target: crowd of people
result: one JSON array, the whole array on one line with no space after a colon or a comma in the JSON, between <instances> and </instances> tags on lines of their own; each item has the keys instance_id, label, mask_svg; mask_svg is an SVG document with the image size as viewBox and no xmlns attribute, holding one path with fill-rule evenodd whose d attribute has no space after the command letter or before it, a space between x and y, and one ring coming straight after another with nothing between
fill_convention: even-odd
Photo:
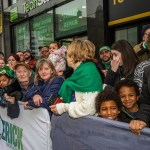
<instances>
[{"instance_id":1,"label":"crowd of people","mask_svg":"<svg viewBox=\"0 0 150 150\"><path fill-rule=\"evenodd\" d=\"M18 101L23 101L25 109L32 109L41 107L47 109L50 115L55 114L60 115L66 112L68 113L70 117L75 118L83 117L89 115L93 115L107 119L120 121L128 123L131 131L137 134L145 127L149 127L150 117L150 76L149 78L150 70L150 60L144 60L142 56L149 53L148 47L150 42L150 27L145 27L142 33L143 41L140 48L147 48L146 50L141 49L137 51L133 49L129 42L125 40L116 41L112 46L104 45L99 49L99 61L95 61L95 46L90 40L74 40L68 47L62 46L56 41L51 42L49 46L43 46L39 47L40 56L37 61L30 50L18 51L14 54L12 54L8 57L6 63L4 54L0 52L0 106L7 107L7 115L12 119L18 117L20 112Z\"/></svg>"}]
</instances>

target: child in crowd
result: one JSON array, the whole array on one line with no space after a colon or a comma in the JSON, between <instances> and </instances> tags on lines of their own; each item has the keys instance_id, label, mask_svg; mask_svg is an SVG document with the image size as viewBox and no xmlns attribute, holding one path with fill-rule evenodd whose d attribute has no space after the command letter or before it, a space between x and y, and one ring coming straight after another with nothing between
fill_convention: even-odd
<instances>
[{"instance_id":1,"label":"child in crowd","mask_svg":"<svg viewBox=\"0 0 150 150\"><path fill-rule=\"evenodd\" d=\"M64 70L66 70L66 57L65 59L66 55L66 52L67 50L65 46L60 47L60 44L57 42L55 41L51 43L49 47L50 53L49 58L48 56L48 60L52 62L58 75L62 75Z\"/></svg>"},{"instance_id":2,"label":"child in crowd","mask_svg":"<svg viewBox=\"0 0 150 150\"><path fill-rule=\"evenodd\" d=\"M121 111L122 105L119 95L113 90L108 88L107 86L101 93L100 92L96 98L96 112L100 117L112 120L120 120L119 115Z\"/></svg>"},{"instance_id":3,"label":"child in crowd","mask_svg":"<svg viewBox=\"0 0 150 150\"><path fill-rule=\"evenodd\" d=\"M122 121L123 120L128 123L134 118L135 118L138 110L138 102L139 96L140 94L138 85L137 85L134 81L130 80L125 79L127 80L122 80L118 82L115 86L115 89L117 93L118 93L122 102L123 106L122 112L120 117L122 117Z\"/></svg>"},{"instance_id":4,"label":"child in crowd","mask_svg":"<svg viewBox=\"0 0 150 150\"><path fill-rule=\"evenodd\" d=\"M20 84L18 83L17 79L13 79L11 74L5 70L4 70L0 72L0 106L7 107L7 114L11 119L16 118L19 116L20 111L19 107L18 100L21 100L22 96Z\"/></svg>"},{"instance_id":5,"label":"child in crowd","mask_svg":"<svg viewBox=\"0 0 150 150\"><path fill-rule=\"evenodd\" d=\"M2 70L6 70L6 71L11 73L9 74L13 74L13 72L7 64L6 66L5 60L1 58L0 59L0 73Z\"/></svg>"}]
</instances>

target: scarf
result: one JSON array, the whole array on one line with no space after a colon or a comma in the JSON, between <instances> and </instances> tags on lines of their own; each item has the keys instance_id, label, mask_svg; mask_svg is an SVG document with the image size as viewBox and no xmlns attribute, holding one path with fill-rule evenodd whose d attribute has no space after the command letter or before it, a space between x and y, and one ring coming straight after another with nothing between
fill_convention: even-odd
<instances>
[{"instance_id":1,"label":"scarf","mask_svg":"<svg viewBox=\"0 0 150 150\"><path fill-rule=\"evenodd\" d=\"M82 62L77 68L72 75L72 76L65 80L61 87L61 88L59 92L60 97L64 98L63 99L63 102L68 103L70 103L71 99L71 97L74 91L79 92L91 92L102 91L102 81L99 73L94 63L92 62Z\"/></svg>"}]
</instances>

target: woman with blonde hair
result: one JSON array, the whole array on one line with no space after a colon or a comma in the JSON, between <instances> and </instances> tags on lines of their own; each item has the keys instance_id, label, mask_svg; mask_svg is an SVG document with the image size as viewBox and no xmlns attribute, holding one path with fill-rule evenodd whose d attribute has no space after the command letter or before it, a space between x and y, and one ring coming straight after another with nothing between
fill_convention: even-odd
<instances>
[{"instance_id":1,"label":"woman with blonde hair","mask_svg":"<svg viewBox=\"0 0 150 150\"><path fill-rule=\"evenodd\" d=\"M71 77L67 78L64 82L59 92L60 98L61 96L64 103L60 103L55 105L50 106L52 112L53 112L60 115L65 112L68 112L71 117L76 118L88 115L94 115L95 113L95 98L97 95L102 89L102 81L99 73L93 61L95 53L95 47L93 43L87 40L76 40L72 42L68 48L67 55L67 60L68 66L73 67L74 71Z\"/></svg>"},{"instance_id":2,"label":"woman with blonde hair","mask_svg":"<svg viewBox=\"0 0 150 150\"><path fill-rule=\"evenodd\" d=\"M24 101L27 101L24 103L24 107L27 108L29 107L27 106L31 106L36 108L40 107L47 108L49 111L49 100L48 102L49 97L53 94L58 95L58 91L59 91L62 84L64 80L62 77L57 76L57 74L53 65L51 62L44 58L42 59L41 59L37 62L35 75L34 84L30 89L29 88L25 94Z\"/></svg>"}]
</instances>

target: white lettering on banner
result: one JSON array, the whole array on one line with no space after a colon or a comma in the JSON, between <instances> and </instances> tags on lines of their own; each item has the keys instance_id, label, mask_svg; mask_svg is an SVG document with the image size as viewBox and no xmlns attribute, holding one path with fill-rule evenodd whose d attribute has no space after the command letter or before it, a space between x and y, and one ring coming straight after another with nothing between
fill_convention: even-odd
<instances>
[{"instance_id":1,"label":"white lettering on banner","mask_svg":"<svg viewBox=\"0 0 150 150\"><path fill-rule=\"evenodd\" d=\"M47 110L42 108L30 110L24 110L23 105L22 103L19 104L20 108L20 114L18 118L14 119L10 119L7 115L7 108L4 108L0 107L0 150L48 150L52 150L52 143L50 137L51 124L49 114Z\"/></svg>"}]
</instances>

